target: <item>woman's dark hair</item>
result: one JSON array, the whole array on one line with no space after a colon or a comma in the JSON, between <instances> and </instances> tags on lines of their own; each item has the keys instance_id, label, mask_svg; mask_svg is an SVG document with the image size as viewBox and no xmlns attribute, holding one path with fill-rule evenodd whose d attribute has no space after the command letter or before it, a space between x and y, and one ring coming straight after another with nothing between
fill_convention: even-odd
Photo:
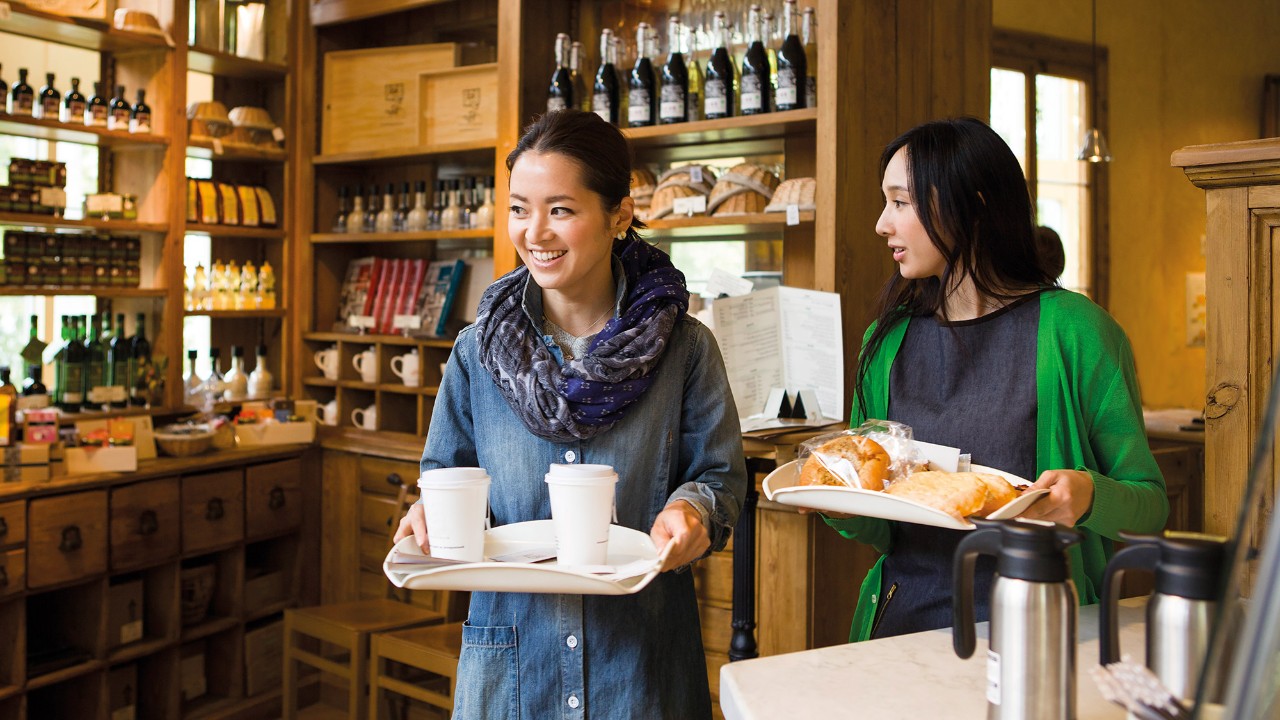
<instances>
[{"instance_id":1,"label":"woman's dark hair","mask_svg":"<svg viewBox=\"0 0 1280 720\"><path fill-rule=\"evenodd\" d=\"M1032 287L1051 285L1055 282L1041 264L1034 233L1034 215L1026 182L1018 161L1002 138L983 121L968 117L928 122L908 130L885 147L880 160L881 177L896 152L906 147L910 197L923 229L947 263L941 278L906 279L896 270L882 289L876 304L876 324L860 356L856 397L863 414L867 413L863 384L873 358L889 331L905 317L936 314L946 319L945 293L970 277L977 291L988 298L1010 299Z\"/></svg>"},{"instance_id":2,"label":"woman's dark hair","mask_svg":"<svg viewBox=\"0 0 1280 720\"><path fill-rule=\"evenodd\" d=\"M527 151L560 154L575 162L579 167L584 185L600 197L607 212L615 211L630 192L632 156L630 145L618 129L592 112L569 109L544 114L526 128L516 146L507 157L506 166L509 172L519 157ZM634 215L627 233L629 239L639 239L637 231L647 226Z\"/></svg>"}]
</instances>

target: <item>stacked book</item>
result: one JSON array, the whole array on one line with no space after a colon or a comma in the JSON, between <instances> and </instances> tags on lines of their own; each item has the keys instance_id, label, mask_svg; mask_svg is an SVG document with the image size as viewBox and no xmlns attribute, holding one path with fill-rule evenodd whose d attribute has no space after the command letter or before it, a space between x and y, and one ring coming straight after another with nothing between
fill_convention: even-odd
<instances>
[{"instance_id":1,"label":"stacked book","mask_svg":"<svg viewBox=\"0 0 1280 720\"><path fill-rule=\"evenodd\" d=\"M429 262L424 259L367 257L350 261L340 296L338 323L343 326L351 324L351 317L366 317L366 325L372 333L387 334L404 329L405 323L396 321L397 317L411 316L420 319L408 325L415 336L442 337L447 335L450 312L463 281L465 262L461 259Z\"/></svg>"}]
</instances>

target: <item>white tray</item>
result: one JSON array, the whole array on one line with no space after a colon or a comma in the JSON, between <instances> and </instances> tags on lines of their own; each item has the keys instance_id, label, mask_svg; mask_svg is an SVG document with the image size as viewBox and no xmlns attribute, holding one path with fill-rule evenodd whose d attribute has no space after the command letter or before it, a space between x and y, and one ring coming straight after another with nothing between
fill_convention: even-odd
<instances>
[{"instance_id":1,"label":"white tray","mask_svg":"<svg viewBox=\"0 0 1280 720\"><path fill-rule=\"evenodd\" d=\"M606 564L619 568L635 563L640 566L649 565L642 574L620 578L557 565L555 559L537 564L487 561L434 567L422 570L389 565L394 554L424 556L412 535L397 543L384 561L384 572L395 586L412 589L603 595L626 595L638 592L648 585L659 572L664 557L658 554L648 534L611 524ZM554 523L550 519L498 526L485 532L485 558L531 549L555 545Z\"/></svg>"},{"instance_id":2,"label":"white tray","mask_svg":"<svg viewBox=\"0 0 1280 720\"><path fill-rule=\"evenodd\" d=\"M833 486L797 486L801 464L798 459L781 465L768 475L762 483L767 499L781 504L826 511L887 519L953 529L968 530L976 528L971 522L958 520L951 515L921 503L881 492ZM990 514L986 519L1006 519L1018 516L1049 490L1040 489L1022 493L1019 497ZM1029 481L1001 470L972 464L971 471L998 474L1018 486L1031 485Z\"/></svg>"}]
</instances>

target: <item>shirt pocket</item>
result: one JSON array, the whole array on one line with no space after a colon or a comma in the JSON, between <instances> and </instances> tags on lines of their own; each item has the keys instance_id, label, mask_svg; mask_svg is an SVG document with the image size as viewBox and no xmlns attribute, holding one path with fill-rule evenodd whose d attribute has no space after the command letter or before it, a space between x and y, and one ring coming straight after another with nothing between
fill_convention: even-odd
<instances>
[{"instance_id":1,"label":"shirt pocket","mask_svg":"<svg viewBox=\"0 0 1280 720\"><path fill-rule=\"evenodd\" d=\"M516 626L474 626L468 621L462 627L462 648L459 660L453 720L519 720L520 714L519 680L518 676L519 660Z\"/></svg>"}]
</instances>

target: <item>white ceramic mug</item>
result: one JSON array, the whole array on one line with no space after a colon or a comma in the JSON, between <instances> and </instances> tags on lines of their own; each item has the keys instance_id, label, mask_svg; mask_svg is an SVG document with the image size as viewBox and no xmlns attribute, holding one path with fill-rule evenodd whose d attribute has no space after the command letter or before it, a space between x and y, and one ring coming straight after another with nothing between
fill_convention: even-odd
<instances>
[{"instance_id":1,"label":"white ceramic mug","mask_svg":"<svg viewBox=\"0 0 1280 720\"><path fill-rule=\"evenodd\" d=\"M323 405L317 405L315 412L316 419L319 423L330 426L336 426L338 423L338 415L337 400L335 399Z\"/></svg>"},{"instance_id":2,"label":"white ceramic mug","mask_svg":"<svg viewBox=\"0 0 1280 720\"><path fill-rule=\"evenodd\" d=\"M419 362L419 356L415 350L408 353L393 357L390 362L391 371L400 378L405 386L414 387L420 385Z\"/></svg>"},{"instance_id":3,"label":"white ceramic mug","mask_svg":"<svg viewBox=\"0 0 1280 720\"><path fill-rule=\"evenodd\" d=\"M315 352L313 356L314 361L317 366L322 372L325 378L329 380L336 380L338 377L339 359L337 346L331 346L331 347Z\"/></svg>"},{"instance_id":4,"label":"white ceramic mug","mask_svg":"<svg viewBox=\"0 0 1280 720\"><path fill-rule=\"evenodd\" d=\"M360 374L362 382L369 383L375 383L377 379L376 355L374 349L369 349L353 356L352 363L355 370Z\"/></svg>"},{"instance_id":5,"label":"white ceramic mug","mask_svg":"<svg viewBox=\"0 0 1280 720\"><path fill-rule=\"evenodd\" d=\"M375 405L372 404L365 408L357 408L352 410L351 417L354 426L367 430L375 430L377 425L377 410Z\"/></svg>"}]
</instances>

